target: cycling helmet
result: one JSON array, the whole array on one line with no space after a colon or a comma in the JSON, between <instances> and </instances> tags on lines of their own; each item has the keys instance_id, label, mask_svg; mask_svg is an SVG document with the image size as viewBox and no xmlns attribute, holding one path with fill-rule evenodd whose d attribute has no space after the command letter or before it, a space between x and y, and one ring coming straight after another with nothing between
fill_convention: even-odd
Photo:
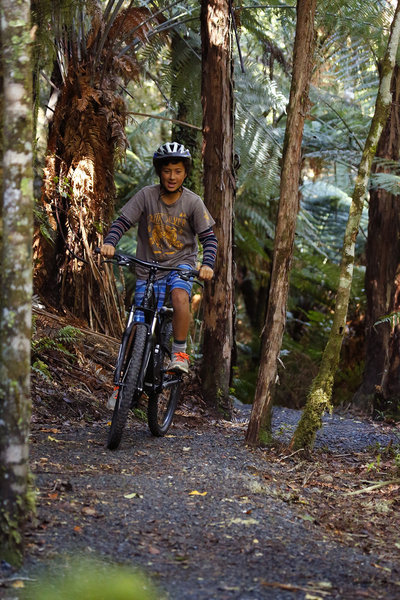
<instances>
[{"instance_id":1,"label":"cycling helmet","mask_svg":"<svg viewBox=\"0 0 400 600\"><path fill-rule=\"evenodd\" d=\"M160 146L154 154L153 157L153 164L156 165L158 161L166 159L178 159L182 160L186 159L191 159L190 151L181 144L177 142L167 142Z\"/></svg>"},{"instance_id":2,"label":"cycling helmet","mask_svg":"<svg viewBox=\"0 0 400 600\"><path fill-rule=\"evenodd\" d=\"M153 164L156 172L160 177L161 170L163 166L171 162L174 163L181 161L184 165L186 171L186 175L189 175L191 168L191 156L189 150L187 149L181 144L177 142L167 142L159 147L153 156Z\"/></svg>"}]
</instances>

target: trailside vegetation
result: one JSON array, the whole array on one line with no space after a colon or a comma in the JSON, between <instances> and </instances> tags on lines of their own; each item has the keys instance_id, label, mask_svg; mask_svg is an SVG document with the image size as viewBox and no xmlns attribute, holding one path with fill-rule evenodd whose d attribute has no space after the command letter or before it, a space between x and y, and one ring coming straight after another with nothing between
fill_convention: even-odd
<instances>
[{"instance_id":1,"label":"trailside vegetation","mask_svg":"<svg viewBox=\"0 0 400 600\"><path fill-rule=\"evenodd\" d=\"M316 0L298 0L296 34L294 43L293 70L282 159L282 164L280 197L275 237L268 307L266 318L262 334L261 357L255 397L246 437L247 443L254 445L266 442L271 432L271 414L274 388L277 372L277 363L282 344L282 340L286 319L286 309L289 286L289 275L292 258L297 216L299 205L299 186L301 159L301 146L304 122L309 106L308 93L312 71L314 43L314 19L316 7Z\"/></svg>"},{"instance_id":2,"label":"trailside vegetation","mask_svg":"<svg viewBox=\"0 0 400 600\"><path fill-rule=\"evenodd\" d=\"M400 386L399 373L400 341L398 325L390 321L378 323L384 315L398 311L400 307L399 301L400 219L398 192L398 163L400 156L400 130L399 113L400 91L400 66L395 64L391 86L392 100L389 116L378 143L376 157L372 169L368 208L369 215L366 254L365 292L366 296L365 329L365 362L362 383L354 395L352 403L359 410L375 416L386 411L396 417L399 409Z\"/></svg>"},{"instance_id":3,"label":"trailside vegetation","mask_svg":"<svg viewBox=\"0 0 400 600\"><path fill-rule=\"evenodd\" d=\"M125 130L127 119L127 107L123 95L124 84L139 78L140 68L135 51L154 31L158 22L158 12L154 15L145 7L133 7L121 8L121 1L115 8L110 0L104 8L100 2L77 2L68 4L67 0L59 5L53 4L50 9L40 2L36 3L35 18L41 28L45 27L46 18L50 18L52 23L54 61L51 76L51 85L55 96L53 112L49 125L42 192L39 207L50 225L50 240L44 236L38 222L34 240L35 276L35 289L44 297L87 321L92 328L118 336L122 330L123 302L115 286L111 271L100 271L93 257L93 248L101 246L104 233L113 219L115 206L114 168L128 146Z\"/></svg>"},{"instance_id":4,"label":"trailside vegetation","mask_svg":"<svg viewBox=\"0 0 400 600\"><path fill-rule=\"evenodd\" d=\"M325 411L332 409L331 400L333 383L339 360L342 343L346 328L346 319L351 289L355 252L355 245L367 191L371 168L379 140L388 116L392 100L391 83L400 37L400 2L398 2L394 14L386 51L381 64L380 82L375 106L375 110L363 151L355 184L349 216L345 232L340 270L340 277L332 328L323 355L319 371L312 384L304 411L291 442L291 448L296 449L312 449L315 439L316 433L322 425L322 417Z\"/></svg>"}]
</instances>

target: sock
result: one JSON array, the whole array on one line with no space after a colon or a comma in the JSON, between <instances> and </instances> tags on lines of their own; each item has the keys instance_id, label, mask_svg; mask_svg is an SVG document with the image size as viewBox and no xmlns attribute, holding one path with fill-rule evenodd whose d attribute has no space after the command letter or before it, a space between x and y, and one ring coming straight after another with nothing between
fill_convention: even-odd
<instances>
[{"instance_id":1,"label":"sock","mask_svg":"<svg viewBox=\"0 0 400 600\"><path fill-rule=\"evenodd\" d=\"M172 346L172 353L178 353L182 352L185 353L187 348L187 344L186 340L181 341L179 340L175 340L174 338Z\"/></svg>"}]
</instances>

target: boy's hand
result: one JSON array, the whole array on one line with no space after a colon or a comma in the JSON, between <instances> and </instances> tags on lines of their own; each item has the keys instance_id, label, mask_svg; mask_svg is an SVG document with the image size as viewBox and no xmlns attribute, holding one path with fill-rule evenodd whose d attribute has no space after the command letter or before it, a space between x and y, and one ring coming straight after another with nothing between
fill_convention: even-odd
<instances>
[{"instance_id":1,"label":"boy's hand","mask_svg":"<svg viewBox=\"0 0 400 600\"><path fill-rule=\"evenodd\" d=\"M212 279L214 275L214 272L212 268L206 265L202 265L200 268L199 273L199 279L203 280L208 281Z\"/></svg>"},{"instance_id":2,"label":"boy's hand","mask_svg":"<svg viewBox=\"0 0 400 600\"><path fill-rule=\"evenodd\" d=\"M104 257L112 258L114 255L115 251L115 247L109 244L103 244L100 250L101 255L106 256Z\"/></svg>"}]
</instances>

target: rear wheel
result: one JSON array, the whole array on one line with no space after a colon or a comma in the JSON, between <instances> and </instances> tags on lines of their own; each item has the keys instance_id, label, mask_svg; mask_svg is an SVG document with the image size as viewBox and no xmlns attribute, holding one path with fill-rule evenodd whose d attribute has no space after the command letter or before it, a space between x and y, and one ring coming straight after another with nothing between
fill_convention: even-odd
<instances>
[{"instance_id":1,"label":"rear wheel","mask_svg":"<svg viewBox=\"0 0 400 600\"><path fill-rule=\"evenodd\" d=\"M147 327L142 323L137 323L134 329L132 342L128 344L125 353L122 377L115 405L110 429L108 437L107 447L111 450L118 448L127 419L131 405L137 393L137 387L147 335Z\"/></svg>"},{"instance_id":2,"label":"rear wheel","mask_svg":"<svg viewBox=\"0 0 400 600\"><path fill-rule=\"evenodd\" d=\"M181 380L181 375L173 372L168 373L165 369L169 362L171 357L172 335L172 323L169 321L163 328L161 336L161 345L156 349L157 351L154 356L154 377L157 384L157 390L150 395L148 402L148 422L149 428L152 434L159 437L165 435L171 425L180 394Z\"/></svg>"}]
</instances>

